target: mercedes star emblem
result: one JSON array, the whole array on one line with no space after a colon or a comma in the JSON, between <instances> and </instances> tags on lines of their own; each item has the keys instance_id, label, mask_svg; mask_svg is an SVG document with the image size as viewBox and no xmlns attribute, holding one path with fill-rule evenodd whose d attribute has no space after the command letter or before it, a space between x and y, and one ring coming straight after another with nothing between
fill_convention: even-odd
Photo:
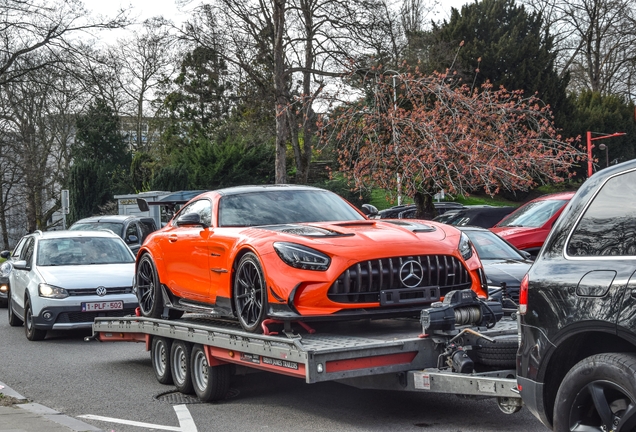
<instances>
[{"instance_id":1,"label":"mercedes star emblem","mask_svg":"<svg viewBox=\"0 0 636 432\"><path fill-rule=\"evenodd\" d=\"M402 265L400 269L400 279L404 286L411 288L418 286L421 282L423 278L424 272L422 265L418 262L413 260L409 260Z\"/></svg>"},{"instance_id":2,"label":"mercedes star emblem","mask_svg":"<svg viewBox=\"0 0 636 432\"><path fill-rule=\"evenodd\" d=\"M104 286L100 286L96 288L96 294L99 296L105 296L107 293L107 291L105 287Z\"/></svg>"}]
</instances>

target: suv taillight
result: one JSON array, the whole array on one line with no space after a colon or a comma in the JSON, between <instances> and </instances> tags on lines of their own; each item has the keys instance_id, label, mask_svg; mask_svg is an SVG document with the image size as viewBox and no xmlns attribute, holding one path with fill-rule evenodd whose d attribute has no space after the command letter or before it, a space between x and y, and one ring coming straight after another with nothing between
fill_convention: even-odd
<instances>
[{"instance_id":1,"label":"suv taillight","mask_svg":"<svg viewBox=\"0 0 636 432\"><path fill-rule=\"evenodd\" d=\"M520 285L519 302L519 313L523 315L527 312L528 296L528 292L529 278L527 273L523 278Z\"/></svg>"}]
</instances>

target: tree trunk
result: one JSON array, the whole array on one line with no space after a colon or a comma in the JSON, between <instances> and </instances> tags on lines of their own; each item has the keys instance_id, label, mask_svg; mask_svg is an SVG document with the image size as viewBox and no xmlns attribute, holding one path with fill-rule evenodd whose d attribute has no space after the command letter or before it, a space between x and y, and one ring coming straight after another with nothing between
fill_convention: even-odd
<instances>
[{"instance_id":1,"label":"tree trunk","mask_svg":"<svg viewBox=\"0 0 636 432\"><path fill-rule=\"evenodd\" d=\"M275 173L275 184L287 183L286 166L286 152L288 132L286 113L288 109L288 102L285 97L285 78L284 45L283 40L285 25L285 16L286 0L272 0L273 6L273 11L272 18L274 29L274 83L276 99L276 150Z\"/></svg>"},{"instance_id":2,"label":"tree trunk","mask_svg":"<svg viewBox=\"0 0 636 432\"><path fill-rule=\"evenodd\" d=\"M437 216L437 210L435 209L431 195L420 192L416 192L414 196L414 200L417 208L417 213L416 218L430 220Z\"/></svg>"}]
</instances>

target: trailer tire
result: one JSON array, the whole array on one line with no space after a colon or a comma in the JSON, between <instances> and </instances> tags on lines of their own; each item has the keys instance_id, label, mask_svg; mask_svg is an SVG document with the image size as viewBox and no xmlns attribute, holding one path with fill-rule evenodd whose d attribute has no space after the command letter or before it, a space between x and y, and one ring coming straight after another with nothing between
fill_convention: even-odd
<instances>
[{"instance_id":1,"label":"trailer tire","mask_svg":"<svg viewBox=\"0 0 636 432\"><path fill-rule=\"evenodd\" d=\"M192 344L183 341L177 340L172 343L170 351L170 367L172 379L175 386L178 391L184 394L191 394L194 392L191 374L191 360Z\"/></svg>"},{"instance_id":2,"label":"trailer tire","mask_svg":"<svg viewBox=\"0 0 636 432\"><path fill-rule=\"evenodd\" d=\"M146 252L139 261L136 267L136 273L135 277L136 291L140 309L144 317L156 318L160 318L162 313L163 304L159 278L157 271L151 256Z\"/></svg>"},{"instance_id":3,"label":"trailer tire","mask_svg":"<svg viewBox=\"0 0 636 432\"><path fill-rule=\"evenodd\" d=\"M155 336L152 341L151 352L151 357L153 369L156 377L159 383L168 385L173 383L172 374L170 364L171 348L172 340L167 338Z\"/></svg>"},{"instance_id":4,"label":"trailer tire","mask_svg":"<svg viewBox=\"0 0 636 432\"><path fill-rule=\"evenodd\" d=\"M505 335L494 338L496 342L491 342L483 338L478 338L476 346L474 348L474 356L475 362L485 365L501 367L516 367L516 356L518 348L518 339L517 335Z\"/></svg>"},{"instance_id":5,"label":"trailer tire","mask_svg":"<svg viewBox=\"0 0 636 432\"><path fill-rule=\"evenodd\" d=\"M224 398L229 390L231 371L230 365L224 364L225 365L209 366L208 364L203 345L195 344L192 350L191 357L191 371L193 387L196 394L201 401L205 402L216 401Z\"/></svg>"}]
</instances>

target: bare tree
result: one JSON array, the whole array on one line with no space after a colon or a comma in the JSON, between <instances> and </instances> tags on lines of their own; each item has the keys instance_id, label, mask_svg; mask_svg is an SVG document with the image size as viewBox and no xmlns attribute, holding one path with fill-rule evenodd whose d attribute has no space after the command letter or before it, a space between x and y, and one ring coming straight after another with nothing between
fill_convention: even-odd
<instances>
[{"instance_id":1,"label":"bare tree","mask_svg":"<svg viewBox=\"0 0 636 432\"><path fill-rule=\"evenodd\" d=\"M70 53L75 51L79 42L69 36L101 29L108 29L120 27L126 24L126 14L123 10L115 18L91 17L80 0L0 0L0 86L19 79L24 75L49 65L55 64L63 67L64 63L58 54L62 52ZM38 51L46 51L48 55L42 55L38 58L47 63L36 63L30 54Z\"/></svg>"},{"instance_id":2,"label":"bare tree","mask_svg":"<svg viewBox=\"0 0 636 432\"><path fill-rule=\"evenodd\" d=\"M314 106L328 83L329 79L346 77L350 70L364 65L369 55L373 53L386 16L384 2L379 0L291 0L255 1L218 0L213 6L206 6L199 10L198 20L190 23L187 30L188 37L199 45L210 46L209 41L220 41L224 49L221 53L229 64L245 73L246 77L270 93L274 102L276 127L276 183L287 183L285 160L287 145L291 144L294 151L297 183L306 182L312 153L316 121Z\"/></svg>"},{"instance_id":3,"label":"bare tree","mask_svg":"<svg viewBox=\"0 0 636 432\"><path fill-rule=\"evenodd\" d=\"M633 48L636 43L636 0L525 0L524 2L541 13L545 21L546 30L555 36L555 48L559 54L559 67L562 74L571 73L571 86L576 90L587 89L604 94L622 94L633 100L636 98L636 91L634 75L636 71L636 52Z\"/></svg>"}]
</instances>

